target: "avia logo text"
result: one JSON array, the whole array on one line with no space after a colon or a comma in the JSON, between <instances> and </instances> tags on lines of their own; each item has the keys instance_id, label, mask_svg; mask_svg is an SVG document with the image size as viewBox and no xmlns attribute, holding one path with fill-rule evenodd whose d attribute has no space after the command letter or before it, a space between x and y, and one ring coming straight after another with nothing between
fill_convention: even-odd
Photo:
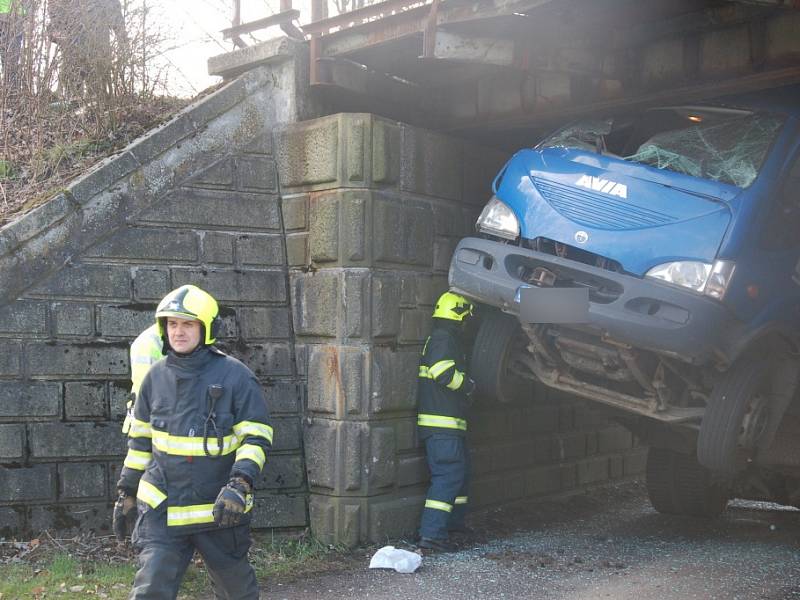
<instances>
[{"instance_id":1,"label":"avia logo text","mask_svg":"<svg viewBox=\"0 0 800 600\"><path fill-rule=\"evenodd\" d=\"M596 191L623 198L627 198L627 185L597 177L587 175L583 175L576 181L575 185Z\"/></svg>"}]
</instances>

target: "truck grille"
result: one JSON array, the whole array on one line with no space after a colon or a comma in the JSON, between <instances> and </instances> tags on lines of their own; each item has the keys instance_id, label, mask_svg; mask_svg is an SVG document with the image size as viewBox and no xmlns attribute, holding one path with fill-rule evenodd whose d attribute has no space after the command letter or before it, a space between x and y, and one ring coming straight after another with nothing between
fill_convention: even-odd
<instances>
[{"instance_id":1,"label":"truck grille","mask_svg":"<svg viewBox=\"0 0 800 600\"><path fill-rule=\"evenodd\" d=\"M579 248L557 242L548 238L539 237L532 240L523 240L523 247L555 256L565 258L614 272L625 273L619 262Z\"/></svg>"},{"instance_id":2,"label":"truck grille","mask_svg":"<svg viewBox=\"0 0 800 600\"><path fill-rule=\"evenodd\" d=\"M583 287L589 289L589 301L601 304L613 302L622 294L622 286L614 281L564 264L556 265L536 259L511 255L507 261L507 269L522 282L541 285L535 281L540 268L552 273L555 279L550 285L557 287ZM523 246L543 253L561 257L615 272L624 272L618 262L573 247L560 244L546 238L537 238L533 240L523 240Z\"/></svg>"},{"instance_id":3,"label":"truck grille","mask_svg":"<svg viewBox=\"0 0 800 600\"><path fill-rule=\"evenodd\" d=\"M664 225L675 221L674 217L660 212L632 205L623 199L586 190L579 190L573 187L534 177L534 184L544 199L558 212L576 223L591 227L609 230L623 230Z\"/></svg>"}]
</instances>

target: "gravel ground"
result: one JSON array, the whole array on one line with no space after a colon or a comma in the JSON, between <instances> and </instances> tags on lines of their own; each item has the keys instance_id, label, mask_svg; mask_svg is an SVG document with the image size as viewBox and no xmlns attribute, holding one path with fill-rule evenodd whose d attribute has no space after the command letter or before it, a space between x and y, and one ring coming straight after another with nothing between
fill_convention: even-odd
<instances>
[{"instance_id":1,"label":"gravel ground","mask_svg":"<svg viewBox=\"0 0 800 600\"><path fill-rule=\"evenodd\" d=\"M305 600L313 598L390 600L520 598L556 600L631 599L774 600L800 598L800 510L768 504L734 501L720 520L706 520L660 515L650 507L642 483L627 483L556 501L512 505L473 516L476 533L473 543L465 543L457 553L425 556L420 571L409 575L367 568L371 551L363 554L362 566L297 581L267 584L263 596L276 600Z\"/></svg>"}]
</instances>

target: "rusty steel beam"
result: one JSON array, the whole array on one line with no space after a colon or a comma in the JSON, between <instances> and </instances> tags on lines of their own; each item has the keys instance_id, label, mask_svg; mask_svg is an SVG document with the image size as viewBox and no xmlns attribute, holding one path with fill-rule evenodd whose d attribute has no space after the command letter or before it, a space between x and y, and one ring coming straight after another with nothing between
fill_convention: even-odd
<instances>
[{"instance_id":1,"label":"rusty steel beam","mask_svg":"<svg viewBox=\"0 0 800 600\"><path fill-rule=\"evenodd\" d=\"M321 75L320 60L321 53L319 36L312 36L309 41L309 74L310 86L326 83Z\"/></svg>"},{"instance_id":2,"label":"rusty steel beam","mask_svg":"<svg viewBox=\"0 0 800 600\"><path fill-rule=\"evenodd\" d=\"M327 4L327 0L311 0L311 18L312 24L323 20L327 18L328 14ZM307 33L313 34L315 33L311 31L307 31Z\"/></svg>"},{"instance_id":3,"label":"rusty steel beam","mask_svg":"<svg viewBox=\"0 0 800 600\"><path fill-rule=\"evenodd\" d=\"M708 0L586 0L573 2L549 0L481 0L474 2L427 0L387 0L376 5L316 22L304 28L311 36L311 83L333 85L340 82L363 97L373 92L374 76L366 86L351 78L331 77L331 58L350 58L380 73L394 73L442 93L433 95L442 99L435 111L447 115L448 99L462 108L448 126L451 131L479 131L482 118L494 130L639 104L656 103L662 98L700 97L774 85L787 81L800 81L795 72L766 52L764 18L786 12ZM740 27L749 27L749 36L737 34L735 42L741 56L740 38L748 44L749 60L726 54L725 40ZM488 87L486 75L493 78L511 76L508 93L518 96L501 97L504 90ZM683 46L671 51L671 41L683 33ZM475 68L474 72L459 70L455 83L448 74L462 68ZM714 83L686 83L702 76ZM721 31L704 41L702 32ZM543 81L550 93L540 93L539 86ZM541 100L551 99L555 108L548 108ZM684 61L669 60L677 51ZM489 115L505 112L505 116L492 119ZM660 61L668 70L659 72ZM773 70L760 72L765 65Z\"/></svg>"},{"instance_id":4,"label":"rusty steel beam","mask_svg":"<svg viewBox=\"0 0 800 600\"><path fill-rule=\"evenodd\" d=\"M328 18L314 19L312 14L312 22L304 26L304 32L314 35L330 35L332 28L341 31L356 28L362 24L379 22L385 19L402 13L409 9L422 5L429 4L431 0L387 0Z\"/></svg>"},{"instance_id":5,"label":"rusty steel beam","mask_svg":"<svg viewBox=\"0 0 800 600\"><path fill-rule=\"evenodd\" d=\"M294 20L298 19L300 15L300 11L295 9L290 9L264 18L236 25L226 29L222 30L223 37L227 39L232 37L270 27L276 25L281 25L285 23L290 23Z\"/></svg>"},{"instance_id":6,"label":"rusty steel beam","mask_svg":"<svg viewBox=\"0 0 800 600\"><path fill-rule=\"evenodd\" d=\"M327 18L327 0L311 0L311 24L304 26L304 33L311 35L309 42L309 58L310 62L309 69L309 77L311 85L317 85L323 83L323 79L321 75L319 60L321 56L322 52L320 40L320 33L311 30L315 22L319 22Z\"/></svg>"},{"instance_id":7,"label":"rusty steel beam","mask_svg":"<svg viewBox=\"0 0 800 600\"><path fill-rule=\"evenodd\" d=\"M234 13L232 21L232 27L240 26L241 20L241 0L234 0ZM233 36L232 40L234 44L237 48L244 48L248 45L238 36Z\"/></svg>"},{"instance_id":8,"label":"rusty steel beam","mask_svg":"<svg viewBox=\"0 0 800 600\"><path fill-rule=\"evenodd\" d=\"M445 3L438 19L438 25L452 25L470 22L479 22L484 19L505 15L525 15L548 5L553 6L557 5L557 0L494 0L490 2L468 3L457 2L449 4ZM586 9L590 8L591 4L587 4Z\"/></svg>"},{"instance_id":9,"label":"rusty steel beam","mask_svg":"<svg viewBox=\"0 0 800 600\"><path fill-rule=\"evenodd\" d=\"M312 93L334 111L361 112L373 112L391 119L412 123L433 129L445 116L439 113L429 94L429 90L392 76L374 71L347 59L338 58L324 59L320 61L320 76L323 81L312 87ZM376 104L381 108L376 111Z\"/></svg>"},{"instance_id":10,"label":"rusty steel beam","mask_svg":"<svg viewBox=\"0 0 800 600\"><path fill-rule=\"evenodd\" d=\"M640 108L676 102L692 102L709 98L756 91L800 82L800 66L792 66L743 75L733 75L725 79L698 83L694 85L676 86L661 90L609 100L591 100L578 104L571 104L564 102L556 108L535 110L528 112L492 119L484 117L454 120L445 126L442 130L455 134L483 131L501 131L524 127L540 127L591 114L607 113L626 108Z\"/></svg>"},{"instance_id":11,"label":"rusty steel beam","mask_svg":"<svg viewBox=\"0 0 800 600\"><path fill-rule=\"evenodd\" d=\"M430 8L432 0L389 0L377 4L305 26L303 31L323 35L321 51L323 56L345 55L375 45L414 35L424 34L426 27L430 25ZM499 15L510 15L522 11L529 11L537 7L553 2L555 0L490 0L492 1L466 5L460 2L449 5L445 1L437 11L435 21L440 25L451 20L460 21L471 15L477 15L476 20L486 17L495 17ZM454 20L448 16L452 13L459 15ZM333 31L337 27L341 28Z\"/></svg>"},{"instance_id":12,"label":"rusty steel beam","mask_svg":"<svg viewBox=\"0 0 800 600\"><path fill-rule=\"evenodd\" d=\"M428 12L428 6L424 5L404 12L400 18L396 16L365 24L359 27L339 32L335 32L322 37L322 51L324 56L346 56L352 53L363 51L387 43L394 42L414 37L419 37L420 43L418 53L414 58L422 54L422 41L424 26Z\"/></svg>"},{"instance_id":13,"label":"rusty steel beam","mask_svg":"<svg viewBox=\"0 0 800 600\"><path fill-rule=\"evenodd\" d=\"M357 63L344 59L322 59L329 83L354 93L386 100L418 108L422 107L425 103L425 89L410 82L385 74L377 72Z\"/></svg>"},{"instance_id":14,"label":"rusty steel beam","mask_svg":"<svg viewBox=\"0 0 800 600\"><path fill-rule=\"evenodd\" d=\"M425 25L423 35L423 51L422 56L425 58L433 58L435 54L436 41L438 22L438 15L440 0L433 0Z\"/></svg>"},{"instance_id":15,"label":"rusty steel beam","mask_svg":"<svg viewBox=\"0 0 800 600\"><path fill-rule=\"evenodd\" d=\"M515 45L512 39L493 38L481 36L460 35L446 30L440 30L436 36L433 51L427 57L446 60L469 62L502 66L512 66L515 62Z\"/></svg>"},{"instance_id":16,"label":"rusty steel beam","mask_svg":"<svg viewBox=\"0 0 800 600\"><path fill-rule=\"evenodd\" d=\"M279 25L282 31L292 38L300 40L305 40L305 35L301 30L293 24L293 20L284 22ZM293 10L292 0L280 0L279 11L283 13Z\"/></svg>"},{"instance_id":17,"label":"rusty steel beam","mask_svg":"<svg viewBox=\"0 0 800 600\"><path fill-rule=\"evenodd\" d=\"M421 56L432 57L431 49L435 46L435 35L431 28L436 24L436 35L441 29L471 27L476 35L481 35L483 24L499 18L517 18L520 22L510 33L535 35L536 39L547 39L544 43L557 43L574 35L581 35L581 28L613 33L617 25L607 22L617 10L624 12L626 20L630 20L632 15L643 17L650 14L656 21L693 10L702 10L708 2L696 0L615 0L586 2L566 30L564 25L552 22L548 17L552 17L563 4L553 0L492 0L474 3L456 2L445 2L432 13L430 0L422 0L425 4L408 0L390 0L304 27L305 32L322 34L321 55L326 56L346 55L372 46L411 35L428 34L421 51ZM407 8L400 11L391 11L398 6ZM373 19L359 21L360 15Z\"/></svg>"},{"instance_id":18,"label":"rusty steel beam","mask_svg":"<svg viewBox=\"0 0 800 600\"><path fill-rule=\"evenodd\" d=\"M626 31L626 35L614 44L618 48L639 46L657 39L680 35L699 34L706 31L726 28L755 21L767 15L770 11L765 11L763 7L738 5L731 4L708 8L698 12L679 15L672 18L665 18L655 22L640 23L633 25Z\"/></svg>"}]
</instances>

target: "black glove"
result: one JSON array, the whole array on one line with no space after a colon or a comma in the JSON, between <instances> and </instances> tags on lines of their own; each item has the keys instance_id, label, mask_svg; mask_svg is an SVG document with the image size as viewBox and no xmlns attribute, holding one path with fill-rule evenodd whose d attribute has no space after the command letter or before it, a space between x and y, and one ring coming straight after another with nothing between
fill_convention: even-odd
<instances>
[{"instance_id":1,"label":"black glove","mask_svg":"<svg viewBox=\"0 0 800 600\"><path fill-rule=\"evenodd\" d=\"M251 486L243 477L232 477L226 486L222 488L216 499L212 513L216 524L220 527L228 527L238 525L244 514L247 502L246 498L251 491Z\"/></svg>"},{"instance_id":2,"label":"black glove","mask_svg":"<svg viewBox=\"0 0 800 600\"><path fill-rule=\"evenodd\" d=\"M122 542L125 538L132 530L137 516L136 497L135 493L125 489L118 489L118 497L113 510L113 530L118 541Z\"/></svg>"}]
</instances>

